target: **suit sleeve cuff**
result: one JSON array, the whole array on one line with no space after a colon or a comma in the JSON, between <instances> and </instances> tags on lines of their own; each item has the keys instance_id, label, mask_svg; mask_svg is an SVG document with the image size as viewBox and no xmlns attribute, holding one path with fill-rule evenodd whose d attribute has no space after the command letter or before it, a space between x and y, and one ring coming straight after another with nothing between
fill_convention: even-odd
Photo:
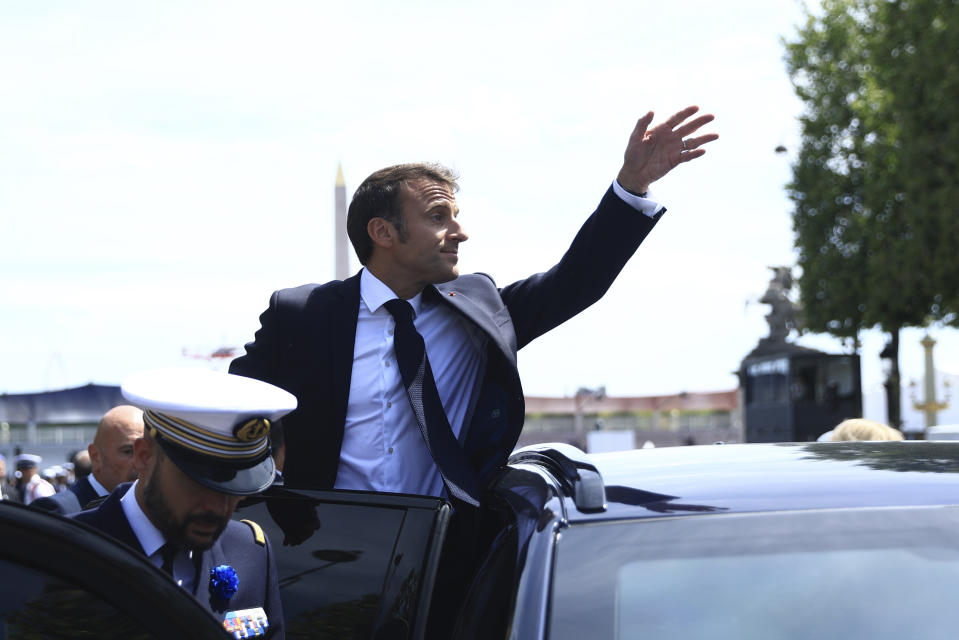
<instances>
[{"instance_id":1,"label":"suit sleeve cuff","mask_svg":"<svg viewBox=\"0 0 959 640\"><path fill-rule=\"evenodd\" d=\"M645 198L628 192L619 184L618 180L614 180L612 186L613 190L618 197L634 209L651 218L657 217L657 215L664 211L664 207L653 199L652 191L647 192Z\"/></svg>"}]
</instances>

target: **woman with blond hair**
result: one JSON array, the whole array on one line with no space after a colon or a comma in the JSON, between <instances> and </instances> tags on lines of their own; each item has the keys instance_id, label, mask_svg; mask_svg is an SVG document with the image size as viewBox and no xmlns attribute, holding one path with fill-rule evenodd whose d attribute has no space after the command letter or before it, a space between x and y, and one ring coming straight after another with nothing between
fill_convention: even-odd
<instances>
[{"instance_id":1,"label":"woman with blond hair","mask_svg":"<svg viewBox=\"0 0 959 640\"><path fill-rule=\"evenodd\" d=\"M830 441L834 442L841 441L896 441L903 440L904 436L899 430L881 423L861 418L843 420L833 431Z\"/></svg>"}]
</instances>

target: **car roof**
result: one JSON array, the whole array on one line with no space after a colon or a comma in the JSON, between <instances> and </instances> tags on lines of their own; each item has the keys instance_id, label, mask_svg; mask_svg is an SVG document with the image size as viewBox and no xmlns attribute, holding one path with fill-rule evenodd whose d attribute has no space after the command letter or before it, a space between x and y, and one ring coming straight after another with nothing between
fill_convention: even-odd
<instances>
[{"instance_id":1,"label":"car roof","mask_svg":"<svg viewBox=\"0 0 959 640\"><path fill-rule=\"evenodd\" d=\"M606 510L583 513L569 499L567 510L570 522L601 519L787 510L959 504L959 443L905 441L893 442L783 443L769 444L712 445L647 449L588 455L602 477L606 493Z\"/></svg>"},{"instance_id":2,"label":"car roof","mask_svg":"<svg viewBox=\"0 0 959 640\"><path fill-rule=\"evenodd\" d=\"M940 425L929 427L925 430L925 436L927 440L955 440L959 439L959 425L952 424L950 425Z\"/></svg>"}]
</instances>

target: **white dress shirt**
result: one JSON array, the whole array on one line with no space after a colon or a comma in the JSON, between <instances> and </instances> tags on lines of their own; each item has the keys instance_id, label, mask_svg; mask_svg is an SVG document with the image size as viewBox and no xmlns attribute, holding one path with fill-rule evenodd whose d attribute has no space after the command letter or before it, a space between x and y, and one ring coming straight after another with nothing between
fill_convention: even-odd
<instances>
[{"instance_id":1,"label":"white dress shirt","mask_svg":"<svg viewBox=\"0 0 959 640\"><path fill-rule=\"evenodd\" d=\"M644 197L639 196L628 192L619 184L618 180L614 180L612 187L615 194L621 199L633 208L647 216L652 217L661 211L664 207L653 199L652 191L648 191Z\"/></svg>"},{"instance_id":2,"label":"white dress shirt","mask_svg":"<svg viewBox=\"0 0 959 640\"><path fill-rule=\"evenodd\" d=\"M444 496L445 490L441 475L426 446L414 416L398 369L393 343L394 320L383 304L398 296L385 284L364 268L360 277L360 299L348 406L335 488ZM423 337L439 395L453 432L462 444L465 435L463 428L472 415L473 407L485 371L487 336L473 324L442 303L423 299L422 293L409 300L414 312L414 326ZM628 193L614 180L613 187L615 194L639 212L653 218L662 208L648 192L644 198Z\"/></svg>"},{"instance_id":3,"label":"white dress shirt","mask_svg":"<svg viewBox=\"0 0 959 640\"><path fill-rule=\"evenodd\" d=\"M393 344L394 320L383 304L398 297L390 288L364 268L360 277L360 304L354 348L354 358L344 436L335 486L341 489L373 490L439 496L444 494L442 478L428 451L412 411L398 368ZM423 337L440 399L454 434L459 438L472 409L470 403L478 394L474 392L485 366L487 337L477 328L441 303L423 299L422 293L409 300L414 312L414 326Z\"/></svg>"},{"instance_id":4,"label":"white dress shirt","mask_svg":"<svg viewBox=\"0 0 959 640\"><path fill-rule=\"evenodd\" d=\"M135 492L138 485L138 480L133 483L121 499L121 506L128 522L150 562L158 568L162 568L162 557L159 550L166 542L164 535L153 524L141 508L135 497ZM178 585L192 593L196 568L192 559L192 551L180 550L174 558L173 576Z\"/></svg>"},{"instance_id":5,"label":"white dress shirt","mask_svg":"<svg viewBox=\"0 0 959 640\"><path fill-rule=\"evenodd\" d=\"M87 477L89 483L99 497L107 496L110 492L106 490L103 486L95 477L91 472Z\"/></svg>"}]
</instances>

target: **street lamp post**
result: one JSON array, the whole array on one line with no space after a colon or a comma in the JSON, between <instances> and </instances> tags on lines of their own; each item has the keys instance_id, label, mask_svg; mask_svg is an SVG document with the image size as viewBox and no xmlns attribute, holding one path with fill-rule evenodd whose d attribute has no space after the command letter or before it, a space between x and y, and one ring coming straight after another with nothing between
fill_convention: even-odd
<instances>
[{"instance_id":1,"label":"street lamp post","mask_svg":"<svg viewBox=\"0 0 959 640\"><path fill-rule=\"evenodd\" d=\"M911 383L913 407L924 413L925 425L927 429L938 424L938 413L948 408L949 393L948 389L949 383L947 379L946 384L946 396L943 402L936 401L935 370L933 356L933 348L936 343L927 333L920 342L925 352L924 387L925 400L919 403L915 397L915 380Z\"/></svg>"}]
</instances>

